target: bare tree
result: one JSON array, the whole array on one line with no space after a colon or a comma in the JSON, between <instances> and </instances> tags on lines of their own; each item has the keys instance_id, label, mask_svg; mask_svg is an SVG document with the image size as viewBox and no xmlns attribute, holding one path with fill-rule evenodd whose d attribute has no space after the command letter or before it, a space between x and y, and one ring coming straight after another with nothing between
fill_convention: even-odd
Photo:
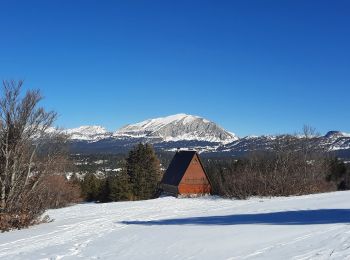
<instances>
[{"instance_id":1,"label":"bare tree","mask_svg":"<svg viewBox=\"0 0 350 260\"><path fill-rule=\"evenodd\" d=\"M211 165L208 171L210 175L215 192L221 195L229 197L244 198L251 196L283 196L307 194L334 190L337 188L336 182L331 180L331 177L340 179L332 173L332 168L337 167L337 163L334 163L326 152L318 146L317 136L314 129L310 127L304 127L304 136L296 135L280 135L275 137L272 144L271 149L263 151L254 151L236 162L232 161L222 164Z\"/></svg>"},{"instance_id":2,"label":"bare tree","mask_svg":"<svg viewBox=\"0 0 350 260\"><path fill-rule=\"evenodd\" d=\"M303 137L304 137L308 139L312 138L317 137L320 135L316 130L317 129L309 125L305 124L303 127L302 131Z\"/></svg>"},{"instance_id":3,"label":"bare tree","mask_svg":"<svg viewBox=\"0 0 350 260\"><path fill-rule=\"evenodd\" d=\"M52 111L47 112L44 108L40 107L39 103L43 98L38 90L29 90L23 95L21 91L22 89L23 81L3 81L3 87L0 99L0 213L4 214L6 213L31 212L39 212L43 210L40 200L38 196L43 188L41 184L46 175L62 172L64 165L63 161L67 154L62 145L66 140L64 136L56 133L55 131L48 131L57 117L56 113Z\"/></svg>"}]
</instances>

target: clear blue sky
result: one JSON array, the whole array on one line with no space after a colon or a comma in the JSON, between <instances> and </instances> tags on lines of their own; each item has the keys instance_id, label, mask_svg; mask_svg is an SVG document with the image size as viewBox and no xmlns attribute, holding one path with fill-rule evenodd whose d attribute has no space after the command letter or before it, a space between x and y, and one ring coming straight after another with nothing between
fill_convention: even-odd
<instances>
[{"instance_id":1,"label":"clear blue sky","mask_svg":"<svg viewBox=\"0 0 350 260\"><path fill-rule=\"evenodd\" d=\"M305 123L311 125L322 133L331 130L350 131L350 1L307 1L297 0L216 1L192 0L160 1L93 1L89 0L31 1L4 0L0 2L0 79L24 79L27 88L40 88L45 96L44 106L56 110L60 116L57 124L63 127L75 127L81 125L98 124L113 130L127 123L133 123L144 119L178 113L185 113L203 116L218 123L225 128L242 136L252 134L272 134L299 131Z\"/></svg>"}]
</instances>

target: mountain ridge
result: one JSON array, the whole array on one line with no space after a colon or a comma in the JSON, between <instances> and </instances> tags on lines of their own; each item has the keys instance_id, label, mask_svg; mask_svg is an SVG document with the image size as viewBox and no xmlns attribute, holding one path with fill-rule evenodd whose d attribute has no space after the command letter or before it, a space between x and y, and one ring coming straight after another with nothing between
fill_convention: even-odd
<instances>
[{"instance_id":1,"label":"mountain ridge","mask_svg":"<svg viewBox=\"0 0 350 260\"><path fill-rule=\"evenodd\" d=\"M192 140L197 140L227 143L238 139L236 135L227 131L213 122L201 117L182 113L160 118L148 119L135 124L130 124L123 127L114 133L114 136L126 135L132 137L157 137L161 138L165 141Z\"/></svg>"},{"instance_id":2,"label":"mountain ridge","mask_svg":"<svg viewBox=\"0 0 350 260\"><path fill-rule=\"evenodd\" d=\"M108 138L123 138L127 137L132 138L140 138L161 139L164 141L173 141L190 140L205 141L223 143L228 143L238 139L236 135L224 129L215 123L202 117L182 113L169 116L149 119L136 123L126 125L113 132L101 126L96 125L88 126L87 125L69 129L57 130L69 135L70 139L79 140L93 141Z\"/></svg>"},{"instance_id":3,"label":"mountain ridge","mask_svg":"<svg viewBox=\"0 0 350 260\"><path fill-rule=\"evenodd\" d=\"M113 132L101 126L83 126L71 129L59 130L70 136L70 147L72 153L121 153L129 151L136 143L150 143L158 150L173 151L178 148L195 149L202 153L215 154L222 154L228 156L240 156L252 151L259 150L267 150L272 149L274 140L277 137L273 135L251 136L240 138L211 121L199 116L190 115L181 113L169 116L149 119L136 123L126 125ZM329 131L326 135L317 137L315 139L319 146L331 152L335 152L350 159L350 134L339 131Z\"/></svg>"}]
</instances>

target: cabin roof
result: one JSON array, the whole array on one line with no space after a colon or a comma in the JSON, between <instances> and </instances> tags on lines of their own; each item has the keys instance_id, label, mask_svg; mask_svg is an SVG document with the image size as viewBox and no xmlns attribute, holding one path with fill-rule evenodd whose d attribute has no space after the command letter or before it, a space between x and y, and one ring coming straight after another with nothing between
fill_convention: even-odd
<instances>
[{"instance_id":1,"label":"cabin roof","mask_svg":"<svg viewBox=\"0 0 350 260\"><path fill-rule=\"evenodd\" d=\"M163 177L162 182L162 183L175 186L179 185L180 182L192 159L196 154L196 151L177 151L175 155L170 164Z\"/></svg>"}]
</instances>

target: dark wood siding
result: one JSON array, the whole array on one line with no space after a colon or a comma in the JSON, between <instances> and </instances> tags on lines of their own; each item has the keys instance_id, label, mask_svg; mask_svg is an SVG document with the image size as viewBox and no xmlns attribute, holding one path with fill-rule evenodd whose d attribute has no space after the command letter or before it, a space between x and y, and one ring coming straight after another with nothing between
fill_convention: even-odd
<instances>
[{"instance_id":1,"label":"dark wood siding","mask_svg":"<svg viewBox=\"0 0 350 260\"><path fill-rule=\"evenodd\" d=\"M211 190L211 187L203 168L199 158L197 154L195 154L187 168L184 175L183 176L178 187L179 194L209 194Z\"/></svg>"}]
</instances>

